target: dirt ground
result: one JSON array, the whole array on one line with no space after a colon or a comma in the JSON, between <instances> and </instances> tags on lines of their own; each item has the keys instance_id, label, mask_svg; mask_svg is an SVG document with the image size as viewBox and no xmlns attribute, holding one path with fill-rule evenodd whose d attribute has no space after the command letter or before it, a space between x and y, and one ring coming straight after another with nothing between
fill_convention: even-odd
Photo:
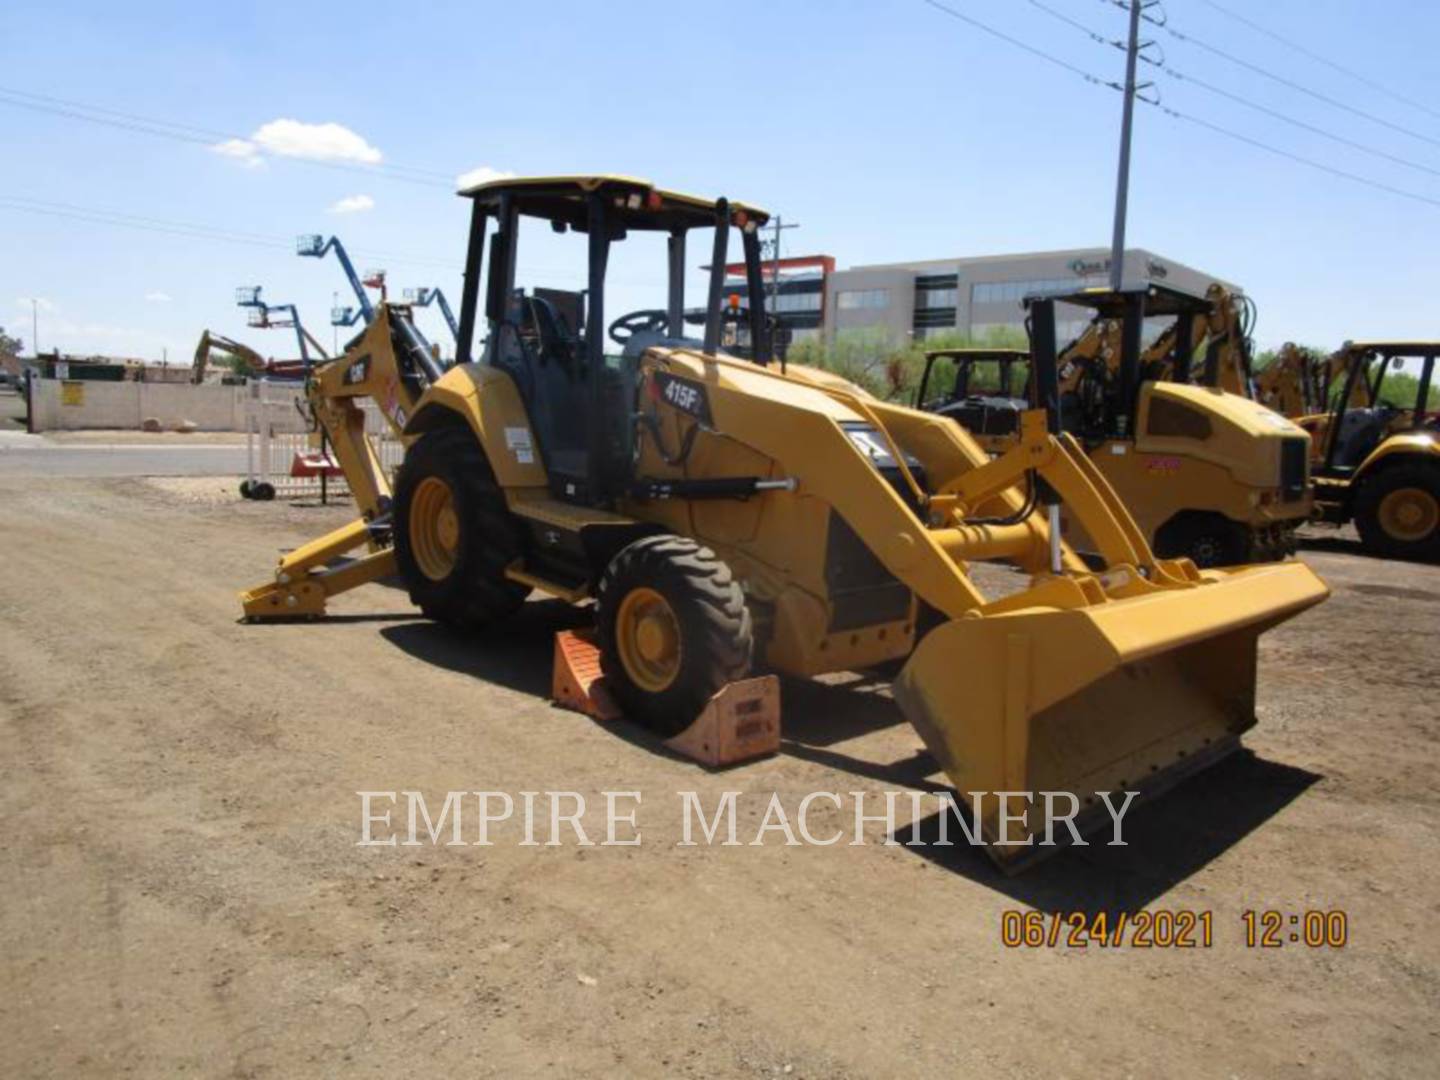
<instances>
[{"instance_id":1,"label":"dirt ground","mask_svg":"<svg viewBox=\"0 0 1440 1080\"><path fill-rule=\"evenodd\" d=\"M932 789L942 780L880 685L856 677L784 686L786 738L780 756L721 773L697 769L630 728L602 726L547 704L552 632L574 616L551 602L532 602L504 632L458 640L413 617L401 592L377 585L340 599L322 625L241 625L235 590L264 581L277 552L342 521L343 511L244 503L192 481L3 479L0 484L0 875L0 1076L883 1076L1433 1076L1440 1056L1440 865L1435 631L1440 627L1440 569L1368 560L1347 539L1321 538L1304 555L1335 590L1333 599L1263 638L1258 725L1240 754L1130 814L1124 847L1074 848L1014 879L998 875L977 850L884 846L884 823L868 824L863 846L680 846L679 791L742 792L740 840L750 840L772 791L792 810L805 791L867 792ZM641 846L523 846L513 822L496 828L494 846L360 847L360 791L422 791L436 808L447 790L580 791L603 835L603 791L640 791ZM1213 912L1211 949L1004 947L1004 911L1118 913L1166 908ZM1240 913L1246 908L1345 911L1350 939L1342 949L1246 948ZM810 817L818 835L845 821L831 811Z\"/></svg>"}]
</instances>

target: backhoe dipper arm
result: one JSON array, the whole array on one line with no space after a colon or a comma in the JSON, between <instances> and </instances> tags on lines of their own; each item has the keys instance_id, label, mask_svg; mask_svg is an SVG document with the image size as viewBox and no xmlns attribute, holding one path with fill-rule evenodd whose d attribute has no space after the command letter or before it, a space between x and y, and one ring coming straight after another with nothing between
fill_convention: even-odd
<instances>
[{"instance_id":1,"label":"backhoe dipper arm","mask_svg":"<svg viewBox=\"0 0 1440 1080\"><path fill-rule=\"evenodd\" d=\"M326 437L360 511L362 517L282 557L273 581L241 594L244 615L251 619L313 617L323 614L328 597L397 572L388 528L392 489L374 442L365 432L366 414L359 401L369 397L376 402L392 431L399 437L420 395L436 373L427 353L405 314L382 304L363 336L344 356L316 367L307 383L306 394L313 416ZM369 552L354 561L335 565L335 560L363 544ZM397 337L405 352L397 352Z\"/></svg>"}]
</instances>

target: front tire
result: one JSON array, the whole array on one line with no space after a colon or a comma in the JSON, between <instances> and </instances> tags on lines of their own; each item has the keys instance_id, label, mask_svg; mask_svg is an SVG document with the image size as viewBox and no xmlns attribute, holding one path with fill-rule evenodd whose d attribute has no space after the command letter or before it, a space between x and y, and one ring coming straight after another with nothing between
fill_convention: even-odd
<instances>
[{"instance_id":1,"label":"front tire","mask_svg":"<svg viewBox=\"0 0 1440 1080\"><path fill-rule=\"evenodd\" d=\"M644 537L621 550L608 566L598 589L596 614L602 664L609 688L625 713L660 734L670 736L690 726L712 696L727 683L746 677L751 667L754 646L752 619L742 591L730 570L713 551L692 540L673 535Z\"/></svg>"},{"instance_id":2,"label":"front tire","mask_svg":"<svg viewBox=\"0 0 1440 1080\"><path fill-rule=\"evenodd\" d=\"M1173 518L1157 531L1153 547L1159 557L1169 559L1187 557L1200 569L1243 564L1250 560L1252 546L1248 532L1245 527L1217 513L1188 512Z\"/></svg>"},{"instance_id":3,"label":"front tire","mask_svg":"<svg viewBox=\"0 0 1440 1080\"><path fill-rule=\"evenodd\" d=\"M413 603L429 618L460 629L478 629L513 614L523 602L530 589L505 578L505 570L522 555L522 530L509 510L482 448L469 430L456 427L429 432L409 449L399 474L393 504L393 536L398 568Z\"/></svg>"},{"instance_id":4,"label":"front tire","mask_svg":"<svg viewBox=\"0 0 1440 1080\"><path fill-rule=\"evenodd\" d=\"M1354 520L1364 548L1373 554L1388 558L1422 560L1440 560L1440 468L1419 464L1401 464L1386 468L1362 482L1361 490L1357 493Z\"/></svg>"}]
</instances>

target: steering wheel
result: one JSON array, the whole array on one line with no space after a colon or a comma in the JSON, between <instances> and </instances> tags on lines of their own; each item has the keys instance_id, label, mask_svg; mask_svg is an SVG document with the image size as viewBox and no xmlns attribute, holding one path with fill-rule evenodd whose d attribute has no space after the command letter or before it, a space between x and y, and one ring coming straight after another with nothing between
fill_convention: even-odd
<instances>
[{"instance_id":1,"label":"steering wheel","mask_svg":"<svg viewBox=\"0 0 1440 1080\"><path fill-rule=\"evenodd\" d=\"M625 346L636 332L660 332L669 333L669 316L667 311L658 309L646 309L632 312L613 321L610 325L608 331L610 338L616 343Z\"/></svg>"}]
</instances>

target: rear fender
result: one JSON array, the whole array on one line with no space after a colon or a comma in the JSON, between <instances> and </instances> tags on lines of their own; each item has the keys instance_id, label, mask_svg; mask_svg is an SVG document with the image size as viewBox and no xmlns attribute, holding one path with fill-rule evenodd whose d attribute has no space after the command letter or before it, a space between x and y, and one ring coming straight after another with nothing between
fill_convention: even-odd
<instances>
[{"instance_id":1,"label":"rear fender","mask_svg":"<svg viewBox=\"0 0 1440 1080\"><path fill-rule=\"evenodd\" d=\"M540 452L517 388L508 375L493 367L471 364L453 368L423 394L403 433L409 438L452 424L462 424L468 427L479 441L502 488L544 487L548 481Z\"/></svg>"},{"instance_id":2,"label":"rear fender","mask_svg":"<svg viewBox=\"0 0 1440 1080\"><path fill-rule=\"evenodd\" d=\"M1393 464L1402 459L1425 461L1440 466L1440 439L1434 432L1416 431L1391 436L1383 440L1379 446L1367 456L1356 471L1356 477L1361 478L1383 465Z\"/></svg>"}]
</instances>

